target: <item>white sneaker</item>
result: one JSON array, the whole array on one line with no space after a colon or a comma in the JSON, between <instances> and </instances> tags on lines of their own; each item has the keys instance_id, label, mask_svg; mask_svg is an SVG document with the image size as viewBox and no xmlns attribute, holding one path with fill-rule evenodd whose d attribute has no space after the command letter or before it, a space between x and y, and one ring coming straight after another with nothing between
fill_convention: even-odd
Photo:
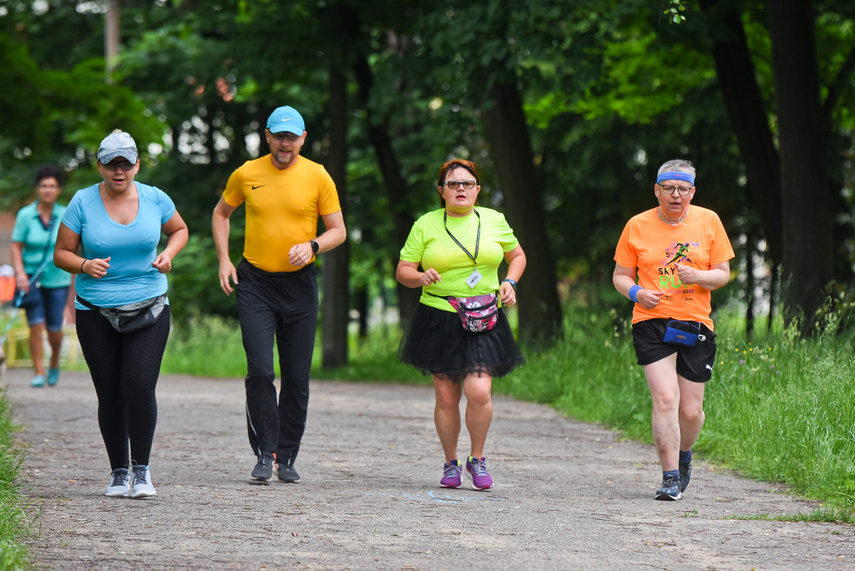
<instances>
[{"instance_id":1,"label":"white sneaker","mask_svg":"<svg viewBox=\"0 0 855 571\"><path fill-rule=\"evenodd\" d=\"M106 488L105 496L112 497L128 497L129 493L129 486L130 478L128 470L124 468L115 469L111 474L111 484Z\"/></svg>"},{"instance_id":2,"label":"white sneaker","mask_svg":"<svg viewBox=\"0 0 855 571\"><path fill-rule=\"evenodd\" d=\"M155 488L151 482L150 473L148 466L142 465L132 465L133 474L130 497L133 498L142 498L156 495Z\"/></svg>"}]
</instances>

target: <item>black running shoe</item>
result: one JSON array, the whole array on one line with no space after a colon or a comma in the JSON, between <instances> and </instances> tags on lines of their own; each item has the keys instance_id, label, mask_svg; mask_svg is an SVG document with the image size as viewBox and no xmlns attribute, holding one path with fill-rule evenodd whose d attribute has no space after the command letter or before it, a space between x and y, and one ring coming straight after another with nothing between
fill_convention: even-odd
<instances>
[{"instance_id":1,"label":"black running shoe","mask_svg":"<svg viewBox=\"0 0 855 571\"><path fill-rule=\"evenodd\" d=\"M288 483L296 483L300 481L300 477L292 464L280 464L278 470L278 476L279 480Z\"/></svg>"},{"instance_id":2,"label":"black running shoe","mask_svg":"<svg viewBox=\"0 0 855 571\"><path fill-rule=\"evenodd\" d=\"M681 479L679 475L663 478L662 486L656 491L655 500L674 501L681 500Z\"/></svg>"},{"instance_id":3,"label":"black running shoe","mask_svg":"<svg viewBox=\"0 0 855 571\"><path fill-rule=\"evenodd\" d=\"M263 454L258 457L258 461L252 472L252 478L258 480L265 481L272 478L274 463L275 465L275 457L271 454Z\"/></svg>"},{"instance_id":4,"label":"black running shoe","mask_svg":"<svg viewBox=\"0 0 855 571\"><path fill-rule=\"evenodd\" d=\"M688 486L691 476L692 469L692 465L691 461L683 463L679 463L679 471L681 479L681 492L684 492Z\"/></svg>"}]
</instances>

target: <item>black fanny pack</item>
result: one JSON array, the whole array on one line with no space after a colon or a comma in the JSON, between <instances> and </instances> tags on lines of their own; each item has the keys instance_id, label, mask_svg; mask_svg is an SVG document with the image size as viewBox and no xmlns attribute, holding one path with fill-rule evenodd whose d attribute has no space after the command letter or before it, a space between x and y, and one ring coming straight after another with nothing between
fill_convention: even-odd
<instances>
[{"instance_id":1,"label":"black fanny pack","mask_svg":"<svg viewBox=\"0 0 855 571\"><path fill-rule=\"evenodd\" d=\"M122 333L132 333L149 327L155 324L162 313L166 299L166 294L154 298L111 308L102 308L90 303L77 295L76 299L83 305L93 310L98 310L110 323L115 330Z\"/></svg>"}]
</instances>

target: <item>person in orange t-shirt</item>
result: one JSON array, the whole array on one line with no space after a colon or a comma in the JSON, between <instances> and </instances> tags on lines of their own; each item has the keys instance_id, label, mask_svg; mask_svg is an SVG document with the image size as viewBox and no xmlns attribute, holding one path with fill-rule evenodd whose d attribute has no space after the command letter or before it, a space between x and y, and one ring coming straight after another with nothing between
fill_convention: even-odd
<instances>
[{"instance_id":1,"label":"person in orange t-shirt","mask_svg":"<svg viewBox=\"0 0 855 571\"><path fill-rule=\"evenodd\" d=\"M654 496L658 500L680 500L691 476L691 451L704 423L703 403L705 383L711 378L716 352L714 324L710 316L711 291L727 284L730 278L730 261L735 255L718 214L708 209L690 205L695 193L695 168L686 160L671 160L660 166L654 191L659 206L632 217L623 230L616 249L613 282L617 290L634 302L632 325L633 343L639 363L643 368L652 398L652 431L663 474L663 483Z\"/></svg>"},{"instance_id":2,"label":"person in orange t-shirt","mask_svg":"<svg viewBox=\"0 0 855 571\"><path fill-rule=\"evenodd\" d=\"M277 463L279 481L294 483L301 479L294 466L305 428L309 396L309 383L319 304L315 260L318 254L331 250L346 241L346 229L335 184L322 165L300 156L307 134L303 117L290 106L277 107L269 117L265 133L270 153L257 159L248 161L232 173L212 216L212 230L219 263L219 279L222 290L228 295L234 290L248 370L245 381L247 426L250 445L258 460L251 477L262 482L270 480ZM246 207L246 222L243 258L236 269L229 256L230 216L242 203ZM279 353L281 376L278 406L273 355L274 338ZM319 216L326 230L317 236Z\"/></svg>"}]
</instances>

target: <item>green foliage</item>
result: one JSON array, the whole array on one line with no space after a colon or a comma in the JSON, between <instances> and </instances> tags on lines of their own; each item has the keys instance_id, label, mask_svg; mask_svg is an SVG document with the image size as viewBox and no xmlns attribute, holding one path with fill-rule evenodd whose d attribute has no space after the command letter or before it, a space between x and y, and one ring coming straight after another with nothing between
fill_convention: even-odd
<instances>
[{"instance_id":1,"label":"green foliage","mask_svg":"<svg viewBox=\"0 0 855 571\"><path fill-rule=\"evenodd\" d=\"M230 378L242 378L246 376L246 359L242 344L239 325L236 320L212 316L195 316L177 324L170 337L164 356L161 371L165 374L184 374L207 377Z\"/></svg>"},{"instance_id":2,"label":"green foliage","mask_svg":"<svg viewBox=\"0 0 855 571\"><path fill-rule=\"evenodd\" d=\"M671 23L678 24L686 21L686 17L682 13L687 9L683 4L682 0L667 0L668 4L663 11L663 12L669 19Z\"/></svg>"}]
</instances>

